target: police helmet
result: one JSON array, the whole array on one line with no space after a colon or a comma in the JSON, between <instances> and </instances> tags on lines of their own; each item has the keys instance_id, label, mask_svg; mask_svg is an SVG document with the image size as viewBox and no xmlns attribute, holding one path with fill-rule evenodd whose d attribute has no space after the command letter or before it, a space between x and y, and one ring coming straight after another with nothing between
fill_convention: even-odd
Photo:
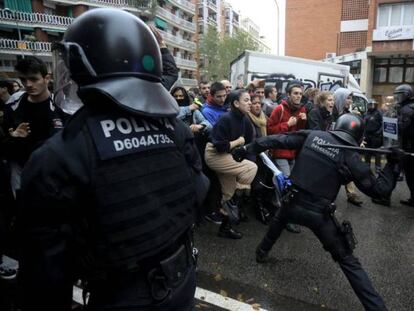
<instances>
[{"instance_id":1,"label":"police helmet","mask_svg":"<svg viewBox=\"0 0 414 311\"><path fill-rule=\"evenodd\" d=\"M105 8L91 10L82 14L70 25L65 33L62 41L55 46L59 51L73 79L79 87L79 95L86 94L90 92L98 92L104 94L121 107L139 114L158 117L162 116L171 117L178 115L179 108L174 99L161 84L162 72L161 52L155 37L148 26L136 16L122 10Z\"/></svg>"},{"instance_id":2,"label":"police helmet","mask_svg":"<svg viewBox=\"0 0 414 311\"><path fill-rule=\"evenodd\" d=\"M359 146L362 140L364 131L364 125L363 121L360 117L356 115L351 113L347 113L340 116L336 121L334 129L331 133L343 141L351 145Z\"/></svg>"},{"instance_id":3,"label":"police helmet","mask_svg":"<svg viewBox=\"0 0 414 311\"><path fill-rule=\"evenodd\" d=\"M407 84L402 84L395 88L394 93L394 97L397 104L401 104L403 103L414 96L413 90L411 86Z\"/></svg>"}]
</instances>

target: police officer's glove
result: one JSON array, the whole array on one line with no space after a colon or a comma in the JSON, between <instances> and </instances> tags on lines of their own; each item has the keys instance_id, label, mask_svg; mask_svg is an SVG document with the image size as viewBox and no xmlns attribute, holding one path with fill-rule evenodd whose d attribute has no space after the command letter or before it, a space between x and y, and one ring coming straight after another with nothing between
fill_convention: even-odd
<instances>
[{"instance_id":1,"label":"police officer's glove","mask_svg":"<svg viewBox=\"0 0 414 311\"><path fill-rule=\"evenodd\" d=\"M245 146L242 146L234 148L231 152L232 155L234 160L238 162L239 162L243 161L246 157L248 152L247 151Z\"/></svg>"},{"instance_id":2,"label":"police officer's glove","mask_svg":"<svg viewBox=\"0 0 414 311\"><path fill-rule=\"evenodd\" d=\"M389 150L391 153L387 155L387 159L389 163L393 164L397 164L401 162L406 157L406 153L401 149L396 147L390 147Z\"/></svg>"}]
</instances>

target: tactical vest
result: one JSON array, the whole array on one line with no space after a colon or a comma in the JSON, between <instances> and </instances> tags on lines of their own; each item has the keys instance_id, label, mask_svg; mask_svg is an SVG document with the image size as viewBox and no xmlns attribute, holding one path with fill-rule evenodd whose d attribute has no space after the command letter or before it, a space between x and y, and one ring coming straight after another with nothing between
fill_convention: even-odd
<instances>
[{"instance_id":1,"label":"tactical vest","mask_svg":"<svg viewBox=\"0 0 414 311\"><path fill-rule=\"evenodd\" d=\"M194 198L194 186L191 182L191 169L167 131L175 130L168 119L158 119L157 122L164 123L163 127L157 127L144 119L125 114L116 116L101 115L87 118L87 128L96 153L95 166L92 172L92 204L93 211L91 219L95 228L94 255L101 268L127 271L139 268L139 261L156 255L172 246L190 227L193 222Z\"/></svg>"},{"instance_id":2,"label":"tactical vest","mask_svg":"<svg viewBox=\"0 0 414 311\"><path fill-rule=\"evenodd\" d=\"M314 195L333 201L337 194L341 185L342 181L340 170L344 161L344 152L336 148L328 148L317 145L329 143L334 144L342 144L333 135L328 132L320 131L312 131L307 138L300 152L295 161L295 164L290 177L294 185Z\"/></svg>"}]
</instances>

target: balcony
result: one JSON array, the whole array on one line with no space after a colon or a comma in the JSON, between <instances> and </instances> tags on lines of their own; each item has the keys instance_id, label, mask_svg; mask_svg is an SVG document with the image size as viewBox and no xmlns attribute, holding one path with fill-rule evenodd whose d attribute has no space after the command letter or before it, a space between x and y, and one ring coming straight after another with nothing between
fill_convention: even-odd
<instances>
[{"instance_id":1,"label":"balcony","mask_svg":"<svg viewBox=\"0 0 414 311\"><path fill-rule=\"evenodd\" d=\"M217 4L214 2L210 0L208 0L207 5L209 8L216 12L217 12Z\"/></svg>"},{"instance_id":2,"label":"balcony","mask_svg":"<svg viewBox=\"0 0 414 311\"><path fill-rule=\"evenodd\" d=\"M162 36L166 43L177 47L180 48L188 50L192 52L195 52L196 48L196 43L186 40L174 35L158 29L159 32Z\"/></svg>"},{"instance_id":3,"label":"balcony","mask_svg":"<svg viewBox=\"0 0 414 311\"><path fill-rule=\"evenodd\" d=\"M178 57L174 57L177 67L185 69L194 70L198 69L197 68L197 62L195 61L185 59Z\"/></svg>"},{"instance_id":4,"label":"balcony","mask_svg":"<svg viewBox=\"0 0 414 311\"><path fill-rule=\"evenodd\" d=\"M193 15L195 15L196 6L192 3L190 1L184 0L170 0L170 2L174 4L178 7Z\"/></svg>"},{"instance_id":5,"label":"balcony","mask_svg":"<svg viewBox=\"0 0 414 311\"><path fill-rule=\"evenodd\" d=\"M48 28L51 29L65 31L68 26L74 21L74 18L63 16L52 15L39 13L30 13L17 11L13 11L1 9L0 12L0 23L4 24L16 26L16 21L19 26L30 27Z\"/></svg>"},{"instance_id":6,"label":"balcony","mask_svg":"<svg viewBox=\"0 0 414 311\"><path fill-rule=\"evenodd\" d=\"M117 8L126 10L130 11L139 12L143 10L147 10L151 8L151 0L55 0L52 2L64 4L79 5L84 5L97 7L112 8Z\"/></svg>"},{"instance_id":7,"label":"balcony","mask_svg":"<svg viewBox=\"0 0 414 311\"><path fill-rule=\"evenodd\" d=\"M51 50L52 44L51 42L39 42L25 41L6 39L0 39L0 53L14 54L19 55L23 54L26 55L49 56L52 56Z\"/></svg>"},{"instance_id":8,"label":"balcony","mask_svg":"<svg viewBox=\"0 0 414 311\"><path fill-rule=\"evenodd\" d=\"M181 84L185 86L192 87L196 87L198 86L198 82L196 79L182 78L181 78L177 81Z\"/></svg>"},{"instance_id":9,"label":"balcony","mask_svg":"<svg viewBox=\"0 0 414 311\"><path fill-rule=\"evenodd\" d=\"M193 23L185 20L179 17L160 7L157 7L157 15L167 20L175 25L180 28L182 28L190 32L195 33L196 29L196 25Z\"/></svg>"},{"instance_id":10,"label":"balcony","mask_svg":"<svg viewBox=\"0 0 414 311\"><path fill-rule=\"evenodd\" d=\"M211 17L207 17L209 18L207 20L210 25L217 27L218 25L218 24L215 18Z\"/></svg>"}]
</instances>

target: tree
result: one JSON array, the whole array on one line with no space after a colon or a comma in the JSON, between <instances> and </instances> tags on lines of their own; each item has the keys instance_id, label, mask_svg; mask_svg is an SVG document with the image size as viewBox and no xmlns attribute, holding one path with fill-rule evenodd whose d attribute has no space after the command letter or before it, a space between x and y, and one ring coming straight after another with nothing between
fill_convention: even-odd
<instances>
[{"instance_id":1,"label":"tree","mask_svg":"<svg viewBox=\"0 0 414 311\"><path fill-rule=\"evenodd\" d=\"M205 33L201 39L200 46L200 54L202 58L200 62L200 72L204 79L211 80L218 80L218 69L220 65L220 57L219 53L220 43L220 39L219 34L216 27L210 26L207 33Z\"/></svg>"},{"instance_id":2,"label":"tree","mask_svg":"<svg viewBox=\"0 0 414 311\"><path fill-rule=\"evenodd\" d=\"M202 39L200 45L200 54L205 58L204 65L201 69L201 75L206 79L212 81L216 81L229 78L230 66L231 62L245 50L251 50L256 51L260 50L259 45L248 33L242 30L237 30L232 37L226 34L223 39L220 39L217 29L213 27L209 27L206 35Z\"/></svg>"}]
</instances>

